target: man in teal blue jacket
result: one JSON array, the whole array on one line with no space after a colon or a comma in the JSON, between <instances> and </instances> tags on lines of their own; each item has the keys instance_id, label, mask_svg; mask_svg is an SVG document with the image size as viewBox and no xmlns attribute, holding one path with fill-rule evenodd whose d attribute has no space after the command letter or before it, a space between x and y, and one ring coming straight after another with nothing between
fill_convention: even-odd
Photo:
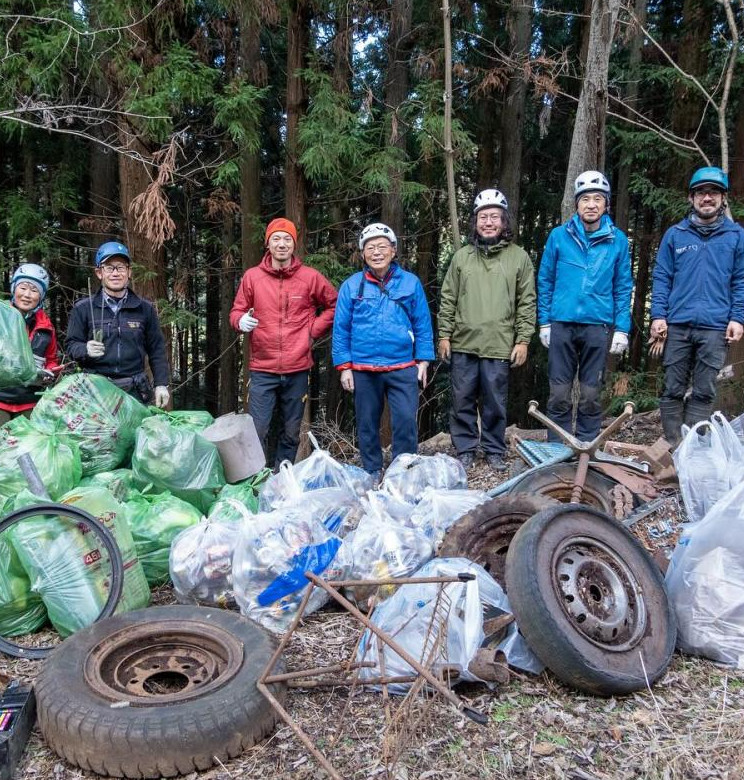
<instances>
[{"instance_id":1,"label":"man in teal blue jacket","mask_svg":"<svg viewBox=\"0 0 744 780\"><path fill-rule=\"evenodd\" d=\"M357 432L363 465L368 472L378 476L383 466L379 431L385 398L390 408L392 430L392 455L417 452L418 439L417 417L418 399L418 383L425 387L428 363L435 358L431 318L423 287L415 275L402 269L394 260L397 252L397 239L391 228L381 222L366 226L360 236L359 244L365 268L345 281L339 291L333 328L333 363L340 372L343 389L354 393Z\"/></svg>"},{"instance_id":2,"label":"man in teal blue jacket","mask_svg":"<svg viewBox=\"0 0 744 780\"><path fill-rule=\"evenodd\" d=\"M566 430L572 432L572 385L578 370L579 390L575 435L581 441L591 441L599 434L601 421L601 394L608 348L611 354L621 354L627 349L630 324L630 303L633 285L627 236L613 224L609 216L610 186L605 176L599 171L586 171L575 179L576 214L566 223L552 230L544 250L538 274L538 319L541 341L548 350L548 370L550 393L547 410L549 417Z\"/></svg>"},{"instance_id":3,"label":"man in teal blue jacket","mask_svg":"<svg viewBox=\"0 0 744 780\"><path fill-rule=\"evenodd\" d=\"M682 423L690 425L711 416L716 392L716 376L725 363L727 345L740 340L744 331L744 229L725 216L728 175L719 167L707 166L696 170L690 181L688 197L691 212L683 220L667 230L660 245L654 270L651 310L651 339L664 342L665 388L660 400L661 419L665 437L674 446L680 441ZM690 396L685 398L689 387L693 389Z\"/></svg>"}]
</instances>

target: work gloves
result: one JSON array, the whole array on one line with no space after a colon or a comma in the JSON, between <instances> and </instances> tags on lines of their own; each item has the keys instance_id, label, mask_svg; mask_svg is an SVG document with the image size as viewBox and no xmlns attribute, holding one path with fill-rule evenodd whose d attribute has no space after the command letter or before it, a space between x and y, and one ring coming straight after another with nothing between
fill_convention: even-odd
<instances>
[{"instance_id":1,"label":"work gloves","mask_svg":"<svg viewBox=\"0 0 744 780\"><path fill-rule=\"evenodd\" d=\"M540 326L539 333L539 338L543 346L548 349L550 345L550 341L551 325Z\"/></svg>"},{"instance_id":2,"label":"work gloves","mask_svg":"<svg viewBox=\"0 0 744 780\"><path fill-rule=\"evenodd\" d=\"M258 326L258 319L253 316L252 309L243 315L242 316L238 323L239 330L245 333L250 333Z\"/></svg>"},{"instance_id":3,"label":"work gloves","mask_svg":"<svg viewBox=\"0 0 744 780\"><path fill-rule=\"evenodd\" d=\"M626 333L616 331L613 335L612 342L609 350L610 354L619 355L628 350L628 337Z\"/></svg>"},{"instance_id":4,"label":"work gloves","mask_svg":"<svg viewBox=\"0 0 744 780\"><path fill-rule=\"evenodd\" d=\"M43 386L51 385L55 380L55 376L53 372L46 369L45 367L46 359L44 356L34 355L34 360L37 370L36 382Z\"/></svg>"},{"instance_id":5,"label":"work gloves","mask_svg":"<svg viewBox=\"0 0 744 780\"><path fill-rule=\"evenodd\" d=\"M105 352L105 347L103 342L95 340L91 340L86 343L86 350L89 357L95 359L99 358L103 356Z\"/></svg>"},{"instance_id":6,"label":"work gloves","mask_svg":"<svg viewBox=\"0 0 744 780\"><path fill-rule=\"evenodd\" d=\"M154 391L155 401L155 405L159 408L165 408L170 400L170 394L166 386L157 386Z\"/></svg>"}]
</instances>

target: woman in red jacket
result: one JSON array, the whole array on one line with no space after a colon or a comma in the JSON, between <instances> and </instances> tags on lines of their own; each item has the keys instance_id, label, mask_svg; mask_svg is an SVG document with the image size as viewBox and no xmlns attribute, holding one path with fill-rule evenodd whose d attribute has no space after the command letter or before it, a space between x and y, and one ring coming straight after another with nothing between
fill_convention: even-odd
<instances>
[{"instance_id":1,"label":"woman in red jacket","mask_svg":"<svg viewBox=\"0 0 744 780\"><path fill-rule=\"evenodd\" d=\"M53 370L59 367L55 329L42 307L49 285L49 276L45 269L38 264L29 263L20 265L14 273L11 282L11 304L23 315L27 328L32 350L39 372L39 379L37 385L0 389L0 425L21 413L28 414L38 400L39 385L49 384L55 380Z\"/></svg>"}]
</instances>

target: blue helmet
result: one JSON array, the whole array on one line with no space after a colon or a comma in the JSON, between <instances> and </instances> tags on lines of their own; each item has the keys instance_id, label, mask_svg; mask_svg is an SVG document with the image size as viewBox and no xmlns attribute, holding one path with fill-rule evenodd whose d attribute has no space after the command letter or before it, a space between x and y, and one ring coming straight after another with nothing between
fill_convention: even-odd
<instances>
[{"instance_id":1,"label":"blue helmet","mask_svg":"<svg viewBox=\"0 0 744 780\"><path fill-rule=\"evenodd\" d=\"M729 186L728 176L721 168L713 166L708 166L700 168L694 172L690 180L689 189L691 191L699 186L710 184L717 186L725 192L728 192Z\"/></svg>"},{"instance_id":2,"label":"blue helmet","mask_svg":"<svg viewBox=\"0 0 744 780\"><path fill-rule=\"evenodd\" d=\"M131 262L128 248L122 243L114 241L110 241L101 245L96 252L95 261L95 267L98 268L108 259L114 256L120 256Z\"/></svg>"}]
</instances>

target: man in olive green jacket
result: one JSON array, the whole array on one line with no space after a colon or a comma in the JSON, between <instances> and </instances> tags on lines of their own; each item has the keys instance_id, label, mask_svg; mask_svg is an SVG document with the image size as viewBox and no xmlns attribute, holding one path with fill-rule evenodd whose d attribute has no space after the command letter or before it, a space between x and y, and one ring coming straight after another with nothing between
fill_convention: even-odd
<instances>
[{"instance_id":1,"label":"man in olive green jacket","mask_svg":"<svg viewBox=\"0 0 744 780\"><path fill-rule=\"evenodd\" d=\"M479 193L475 200L473 229L470 243L455 253L443 282L439 315L439 357L444 360L451 359L451 395L450 432L458 457L466 469L472 467L479 442L478 423L478 406L481 419L480 441L488 464L496 472L504 471L506 407L509 367L524 365L535 324L536 304L534 270L528 254L512 242L507 200L499 190L488 189Z\"/></svg>"}]
</instances>

